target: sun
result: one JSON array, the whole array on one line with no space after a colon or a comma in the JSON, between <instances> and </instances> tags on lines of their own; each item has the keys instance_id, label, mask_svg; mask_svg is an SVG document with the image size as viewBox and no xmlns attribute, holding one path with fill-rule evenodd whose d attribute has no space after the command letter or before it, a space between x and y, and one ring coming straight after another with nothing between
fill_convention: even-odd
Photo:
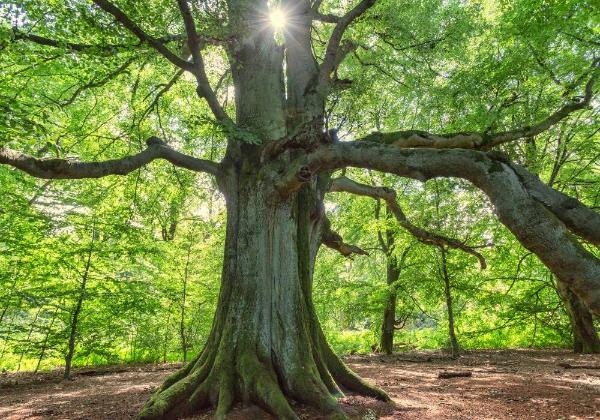
<instances>
[{"instance_id":1,"label":"sun","mask_svg":"<svg viewBox=\"0 0 600 420\"><path fill-rule=\"evenodd\" d=\"M285 13L279 8L275 8L277 9L272 10L269 15L269 19L271 24L275 29L279 30L283 29L286 24L287 20Z\"/></svg>"}]
</instances>

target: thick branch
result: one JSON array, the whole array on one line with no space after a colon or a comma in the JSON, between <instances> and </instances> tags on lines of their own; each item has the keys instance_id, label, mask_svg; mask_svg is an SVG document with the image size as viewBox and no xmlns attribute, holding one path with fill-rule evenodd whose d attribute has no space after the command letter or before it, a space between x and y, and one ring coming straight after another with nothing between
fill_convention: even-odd
<instances>
[{"instance_id":1,"label":"thick branch","mask_svg":"<svg viewBox=\"0 0 600 420\"><path fill-rule=\"evenodd\" d=\"M377 199L383 199L401 226L421 242L430 245L445 246L463 251L474 256L478 259L482 269L486 269L486 262L483 256L474 249L455 239L431 232L421 228L411 223L406 217L397 200L395 191L385 187L376 187L363 184L354 181L346 177L342 177L332 180L330 191L335 192L347 192L358 195L368 196Z\"/></svg>"},{"instance_id":2,"label":"thick branch","mask_svg":"<svg viewBox=\"0 0 600 420\"><path fill-rule=\"evenodd\" d=\"M351 23L367 11L374 4L376 0L363 0L338 20L336 25L328 42L323 62L320 67L319 77L317 90L328 85L330 81L330 77L342 59L349 51L347 47L342 48L342 38L346 30Z\"/></svg>"},{"instance_id":3,"label":"thick branch","mask_svg":"<svg viewBox=\"0 0 600 420\"><path fill-rule=\"evenodd\" d=\"M192 64L176 55L170 50L159 40L151 36L144 31L135 23L120 9L111 2L106 0L93 0L95 4L108 13L114 16L116 20L126 28L141 41L147 43L151 46L177 67L188 70L191 70Z\"/></svg>"},{"instance_id":4,"label":"thick branch","mask_svg":"<svg viewBox=\"0 0 600 420\"><path fill-rule=\"evenodd\" d=\"M507 162L520 179L530 195L537 201L541 203L553 213L572 231L582 238L597 246L600 246L600 214L586 206L578 200L554 189L544 183L535 175L531 173L521 166L514 163Z\"/></svg>"},{"instance_id":5,"label":"thick branch","mask_svg":"<svg viewBox=\"0 0 600 420\"><path fill-rule=\"evenodd\" d=\"M196 158L176 151L168 146L162 141L154 136L147 140L148 148L137 154L117 159L98 162L82 162L63 159L39 159L6 147L0 147L0 163L12 166L38 178L51 179L71 179L98 178L110 175L125 175L147 164L156 159L164 159L177 166L200 172L206 172L216 176L220 175L220 170L218 164L214 162Z\"/></svg>"},{"instance_id":6,"label":"thick branch","mask_svg":"<svg viewBox=\"0 0 600 420\"><path fill-rule=\"evenodd\" d=\"M460 149L447 150L421 149L406 150L369 142L340 142L333 145L322 146L315 151L300 157L290 163L286 172L277 186L281 194L289 194L299 188L313 174L349 166L373 169L423 181L436 177L459 177L470 181L486 193L490 199L501 222L506 225L526 248L537 255L542 261L559 279L567 284L586 304L595 315L600 315L600 260L584 248L563 223L547 206L536 200L523 183L522 179L509 165L489 154L477 151Z\"/></svg>"},{"instance_id":7,"label":"thick branch","mask_svg":"<svg viewBox=\"0 0 600 420\"><path fill-rule=\"evenodd\" d=\"M368 255L368 253L362 249L357 246L350 244L345 243L340 235L336 232L331 229L331 223L326 217L324 220L323 234L322 232L321 242L328 247L337 251L346 257L350 257L353 255Z\"/></svg>"},{"instance_id":8,"label":"thick branch","mask_svg":"<svg viewBox=\"0 0 600 420\"><path fill-rule=\"evenodd\" d=\"M501 144L537 135L547 130L577 111L588 107L593 96L593 86L599 72L595 71L585 86L585 92L583 98L571 101L543 120L534 125L497 133L487 133L469 132L445 134L435 134L417 130L401 131L386 133L374 132L358 141L369 141L392 145L402 148L416 148L421 147L441 149L458 148L488 150Z\"/></svg>"}]
</instances>

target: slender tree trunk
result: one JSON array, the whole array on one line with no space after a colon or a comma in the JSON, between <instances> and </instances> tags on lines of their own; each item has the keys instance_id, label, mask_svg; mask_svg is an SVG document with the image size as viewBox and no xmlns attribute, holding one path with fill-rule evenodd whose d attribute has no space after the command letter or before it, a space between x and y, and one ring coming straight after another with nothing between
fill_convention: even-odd
<instances>
[{"instance_id":1,"label":"slender tree trunk","mask_svg":"<svg viewBox=\"0 0 600 420\"><path fill-rule=\"evenodd\" d=\"M56 317L57 317L58 309L55 309L52 316L51 320L42 343L41 349L36 366L33 373L37 373L38 371L47 349L48 342L49 336L52 330L52 325L53 327Z\"/></svg>"},{"instance_id":2,"label":"slender tree trunk","mask_svg":"<svg viewBox=\"0 0 600 420\"><path fill-rule=\"evenodd\" d=\"M163 340L163 363L166 363L167 359L168 347L169 339L171 335L170 332L170 327L169 327L171 315L171 307L172 303L168 306L167 313L167 318L165 324L166 326L164 335Z\"/></svg>"},{"instance_id":3,"label":"slender tree trunk","mask_svg":"<svg viewBox=\"0 0 600 420\"><path fill-rule=\"evenodd\" d=\"M572 329L573 341L573 349L575 353L600 353L600 339L594 325L593 316L587 307L575 293L563 282L557 280L557 289L565 307L569 315Z\"/></svg>"},{"instance_id":4,"label":"slender tree trunk","mask_svg":"<svg viewBox=\"0 0 600 420\"><path fill-rule=\"evenodd\" d=\"M397 291L394 283L398 280L400 273L397 260L394 254L394 232L387 228L385 232L385 238L380 229L378 232L378 238L382 249L386 256L386 280L387 288L386 299L382 321L379 350L387 354L392 354L396 321L396 311ZM380 214L380 203L378 199L375 209L375 218L379 220ZM386 219L390 219L391 214L390 210L386 206ZM405 251L402 259L404 260L407 251Z\"/></svg>"},{"instance_id":5,"label":"slender tree trunk","mask_svg":"<svg viewBox=\"0 0 600 420\"><path fill-rule=\"evenodd\" d=\"M441 258L442 278L444 282L444 292L448 318L448 327L449 339L451 350L451 354L453 358L459 358L461 350L456 336L455 329L454 320L453 303L451 289L451 282L447 267L447 250L440 246Z\"/></svg>"},{"instance_id":6,"label":"slender tree trunk","mask_svg":"<svg viewBox=\"0 0 600 420\"><path fill-rule=\"evenodd\" d=\"M32 334L36 324L39 315L42 309L42 307L40 307L36 312L34 319L31 324L26 340L27 343L29 343ZM19 371L21 366L21 363L25 353L25 349L23 349L20 354L20 355L17 367L17 369L15 370Z\"/></svg>"},{"instance_id":7,"label":"slender tree trunk","mask_svg":"<svg viewBox=\"0 0 600 420\"><path fill-rule=\"evenodd\" d=\"M7 312L10 307L10 300L16 288L17 281L19 277L20 270L18 267L16 271L14 274L13 281L9 290L6 294L7 296L7 300L6 304L3 308L2 312L0 314L0 325L2 325L2 323ZM17 264L19 263L18 261Z\"/></svg>"},{"instance_id":8,"label":"slender tree trunk","mask_svg":"<svg viewBox=\"0 0 600 420\"><path fill-rule=\"evenodd\" d=\"M189 272L190 259L192 247L193 238L191 236L190 238L188 246L186 262L184 270L183 281L182 296L180 318L180 326L179 324L180 335L183 357L183 363L185 364L187 361L187 355L188 347L186 331L185 326L185 316L187 293L187 288Z\"/></svg>"},{"instance_id":9,"label":"slender tree trunk","mask_svg":"<svg viewBox=\"0 0 600 420\"><path fill-rule=\"evenodd\" d=\"M398 269L396 259L392 256L388 256L386 265L387 269L386 279L388 287L386 302L383 319L380 343L381 351L387 354L392 354L393 350L394 337L396 322L396 307L397 293L395 288L393 285L398 279L401 271Z\"/></svg>"},{"instance_id":10,"label":"slender tree trunk","mask_svg":"<svg viewBox=\"0 0 600 420\"><path fill-rule=\"evenodd\" d=\"M2 359L8 349L8 344L10 340L10 337L13 325L15 320L16 314L16 313L17 312L13 313L8 324L7 332L5 336L1 338L3 338L3 346L1 351L0 352L0 359ZM21 306L22 301L22 297L19 297L19 298L14 308L18 310Z\"/></svg>"},{"instance_id":11,"label":"slender tree trunk","mask_svg":"<svg viewBox=\"0 0 600 420\"><path fill-rule=\"evenodd\" d=\"M64 379L70 379L72 359L74 355L79 317L85 299L87 282L88 280L96 232L95 225L93 225L90 245L88 251L83 275L81 281L77 301L72 313L69 331L69 337L67 353L65 357L65 364Z\"/></svg>"}]
</instances>

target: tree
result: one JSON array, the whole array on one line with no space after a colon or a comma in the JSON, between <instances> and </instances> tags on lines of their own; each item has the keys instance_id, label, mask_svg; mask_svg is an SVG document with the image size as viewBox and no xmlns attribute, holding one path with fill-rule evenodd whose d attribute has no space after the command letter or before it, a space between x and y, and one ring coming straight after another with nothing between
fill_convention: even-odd
<instances>
[{"instance_id":1,"label":"tree","mask_svg":"<svg viewBox=\"0 0 600 420\"><path fill-rule=\"evenodd\" d=\"M455 177L470 181L488 196L500 221L595 313L600 315L600 260L579 241L600 245L600 216L580 201L551 188L500 150L522 140L534 138L591 104L599 61L583 66L593 47L581 41L575 49L557 50L558 57L576 54L565 71L569 84L561 91L545 92L549 102L557 106L552 112L545 107L530 121L517 122L501 112L512 103L499 98L485 123L474 124L478 130L439 134L418 130L384 131L352 133L353 141L339 141L337 132L328 129L327 100L352 83L343 77L343 66L352 56L360 62L359 47L368 51L374 39L368 28L381 19L379 41L387 44L394 55L403 51L392 36L401 25L390 18L397 10L396 2L357 1L344 10L340 1L321 7L321 1L282 1L280 7L288 23L277 31L268 23L273 7L266 1L235 0L194 3L178 0L177 6L157 1L143 4L94 0L94 8L82 1L66 5L15 2L3 8L17 27L8 31L9 43L56 50L81 58L62 63L77 69L76 80L83 80L65 100L60 86L48 88L60 110L72 104L85 92L127 75L131 65L143 55L143 67L161 58L176 68L174 76L157 90L156 101L184 75L193 80L198 97L204 100L212 116L212 129L227 139L221 161L191 156L202 147L171 140L169 132L177 128L177 119L164 124L158 112L156 124L142 123L148 112L134 112L133 124L118 123L110 133L124 132L138 138L146 134L146 149L130 154L135 142L106 146L126 156L91 162L67 159L60 137L34 152L43 155L53 151L53 158L37 157L8 143L22 136L32 139L43 137L45 114L32 114L20 93L3 98L3 108L12 110L0 124L4 143L0 150L0 162L45 179L78 179L130 174L157 159L214 177L227 203L227 228L220 295L211 333L203 350L180 371L168 379L143 408L139 418L163 418L187 414L204 406L216 406L216 416L221 419L236 401L257 403L280 418L297 418L288 401L293 399L316 407L324 413L344 418L335 398L344 389L388 401L389 397L351 372L327 345L312 303L312 275L318 248L332 236L322 203L336 170L348 167L372 169L422 181L439 177ZM588 36L584 8L576 2L567 2L554 12L551 6L530 15L508 5L505 14L542 28L549 15L555 28L569 32L563 15L583 23L574 39ZM478 22L469 20L480 9L452 1L447 11L464 16L464 37L479 24L488 26L486 10ZM228 61L222 80L232 78L235 104L229 104L228 95L218 93L224 81L215 81L207 59ZM102 55L119 64L98 79L94 73ZM441 40L433 37L406 47L435 49ZM545 31L538 33L534 47L549 44L556 34ZM131 92L136 91L147 71L141 69L131 80ZM53 22L37 33L36 18L54 16ZM89 147L86 157L103 155L106 149ZM119 117L126 118L131 104L124 101ZM513 30L505 20L497 24L500 32ZM489 57L490 72L502 51ZM512 79L513 94L519 95L519 84ZM531 33L515 34L528 41ZM525 0L519 7L534 7ZM72 28L79 35L71 39ZM210 54L217 47L222 54ZM188 153L176 150L180 144ZM329 37L319 44L324 33Z\"/></svg>"},{"instance_id":2,"label":"tree","mask_svg":"<svg viewBox=\"0 0 600 420\"><path fill-rule=\"evenodd\" d=\"M600 353L600 340L594 324L592 315L586 306L576 294L567 286L562 282L558 281L556 286L558 293L561 298L569 316L571 324L573 339L573 351L576 353Z\"/></svg>"},{"instance_id":3,"label":"tree","mask_svg":"<svg viewBox=\"0 0 600 420\"><path fill-rule=\"evenodd\" d=\"M454 321L454 313L452 301L451 279L448 272L447 261L447 251L444 247L440 247L441 260L440 275L444 283L444 291L448 320L448 333L450 345L451 355L454 358L459 358L461 349L456 336Z\"/></svg>"},{"instance_id":4,"label":"tree","mask_svg":"<svg viewBox=\"0 0 600 420\"><path fill-rule=\"evenodd\" d=\"M75 306L70 313L69 334L67 353L65 356L65 364L64 379L70 379L71 365L75 350L79 318L85 298L86 292L86 288L90 273L91 264L94 251L94 244L96 240L97 233L95 228L95 224L93 221L89 247L85 254L85 260L80 282L80 286L77 297Z\"/></svg>"}]
</instances>

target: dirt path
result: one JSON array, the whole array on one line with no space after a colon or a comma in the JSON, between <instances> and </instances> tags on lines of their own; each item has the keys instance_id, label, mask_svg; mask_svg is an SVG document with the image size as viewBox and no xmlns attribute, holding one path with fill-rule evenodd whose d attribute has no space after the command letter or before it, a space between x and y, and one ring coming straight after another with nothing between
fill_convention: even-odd
<instances>
[{"instance_id":1,"label":"dirt path","mask_svg":"<svg viewBox=\"0 0 600 420\"><path fill-rule=\"evenodd\" d=\"M364 419L561 419L600 419L600 369L569 369L559 366L559 362L600 367L600 356L577 356L561 351L479 351L468 353L457 361L450 360L439 353L405 353L392 356L355 356L347 358L347 362L357 373L388 391L395 402L395 407L373 400L351 396L344 398L341 403L348 414ZM59 373L37 375L13 374L0 377L0 419L125 419L134 417L143 403L165 377L176 369L176 365L154 365L137 367L114 367L100 371L88 369L78 371L74 380L62 382ZM269 418L256 408L236 408L231 419L253 419ZM472 370L473 376L469 378L438 379L438 372L445 370ZM319 418L312 410L298 407L302 419ZM198 419L211 418L206 412L193 418Z\"/></svg>"}]
</instances>

